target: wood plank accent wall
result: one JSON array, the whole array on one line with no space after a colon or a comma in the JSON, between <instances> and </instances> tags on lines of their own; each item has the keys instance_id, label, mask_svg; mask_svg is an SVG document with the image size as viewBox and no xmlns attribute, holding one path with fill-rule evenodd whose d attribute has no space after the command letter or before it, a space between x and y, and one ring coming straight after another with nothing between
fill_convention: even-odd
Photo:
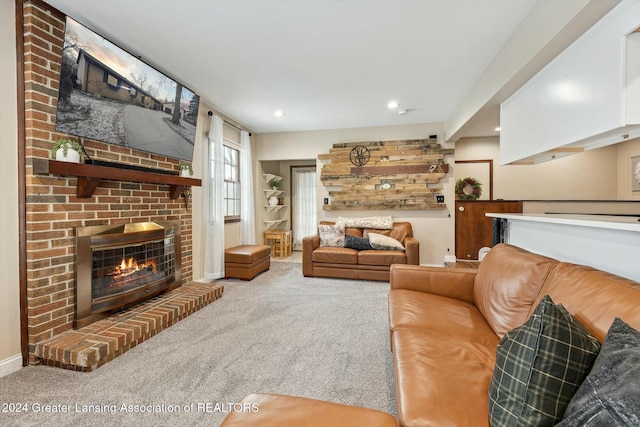
<instances>
[{"instance_id":1,"label":"wood plank accent wall","mask_svg":"<svg viewBox=\"0 0 640 427\"><path fill-rule=\"evenodd\" d=\"M330 203L322 206L324 210L350 210L417 209L437 210L446 208L445 203L437 203L435 195L442 192L442 188L436 185L447 175L449 165L444 160L446 155L453 155L454 149L444 149L433 138L413 140L379 141L344 143L335 143L328 154L319 154L318 159L325 164L321 171L320 180L329 191ZM350 160L349 156L352 149L357 146L364 146L369 150L370 156L369 161L364 166L355 166ZM386 183L390 188L383 188Z\"/></svg>"}]
</instances>

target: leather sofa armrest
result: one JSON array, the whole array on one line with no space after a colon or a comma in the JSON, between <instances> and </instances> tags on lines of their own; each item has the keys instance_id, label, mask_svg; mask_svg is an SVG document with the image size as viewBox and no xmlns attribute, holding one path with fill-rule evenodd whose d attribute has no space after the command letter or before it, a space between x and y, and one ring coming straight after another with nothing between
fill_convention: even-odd
<instances>
[{"instance_id":1,"label":"leather sofa armrest","mask_svg":"<svg viewBox=\"0 0 640 427\"><path fill-rule=\"evenodd\" d=\"M302 260L303 274L305 277L309 277L313 276L313 269L312 254L314 250L320 246L320 239L319 235L315 235L309 236L303 238L302 246L303 246Z\"/></svg>"},{"instance_id":2,"label":"leather sofa armrest","mask_svg":"<svg viewBox=\"0 0 640 427\"><path fill-rule=\"evenodd\" d=\"M407 259L407 264L412 265L420 265L420 246L419 242L416 238L412 237L406 237L404 240L405 252Z\"/></svg>"},{"instance_id":3,"label":"leather sofa armrest","mask_svg":"<svg viewBox=\"0 0 640 427\"><path fill-rule=\"evenodd\" d=\"M474 281L477 271L473 269L457 268L432 267L398 264L393 264L390 269L390 289L405 289L429 293L461 300L466 302L473 303L473 295Z\"/></svg>"}]
</instances>

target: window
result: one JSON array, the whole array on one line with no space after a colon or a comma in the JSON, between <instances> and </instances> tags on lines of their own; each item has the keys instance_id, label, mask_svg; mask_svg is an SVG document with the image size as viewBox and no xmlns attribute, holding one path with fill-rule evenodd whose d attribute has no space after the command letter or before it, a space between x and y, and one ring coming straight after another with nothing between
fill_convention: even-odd
<instances>
[{"instance_id":1,"label":"window","mask_svg":"<svg viewBox=\"0 0 640 427\"><path fill-rule=\"evenodd\" d=\"M224 208L225 222L240 221L240 185L239 162L239 150L230 147L225 145L223 148L224 152Z\"/></svg>"},{"instance_id":2,"label":"window","mask_svg":"<svg viewBox=\"0 0 640 427\"><path fill-rule=\"evenodd\" d=\"M105 72L106 79L105 80L108 85L115 89L119 88L119 80L114 76Z\"/></svg>"}]
</instances>

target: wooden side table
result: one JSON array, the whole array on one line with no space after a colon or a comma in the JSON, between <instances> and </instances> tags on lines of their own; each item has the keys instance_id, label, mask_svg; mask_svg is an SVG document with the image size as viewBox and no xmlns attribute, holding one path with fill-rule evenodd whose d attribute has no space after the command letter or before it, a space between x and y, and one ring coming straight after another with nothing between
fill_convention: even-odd
<instances>
[{"instance_id":1,"label":"wooden side table","mask_svg":"<svg viewBox=\"0 0 640 427\"><path fill-rule=\"evenodd\" d=\"M273 230L264 230L264 236L265 244L272 246L272 254L275 256L280 256L280 258L285 258L292 254L292 234L291 230L284 230L277 229Z\"/></svg>"}]
</instances>

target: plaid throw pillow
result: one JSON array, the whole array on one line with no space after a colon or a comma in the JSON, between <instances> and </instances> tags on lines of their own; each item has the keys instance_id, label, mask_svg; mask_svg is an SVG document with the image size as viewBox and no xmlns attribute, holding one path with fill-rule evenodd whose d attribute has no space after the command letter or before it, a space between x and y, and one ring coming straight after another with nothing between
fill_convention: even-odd
<instances>
[{"instance_id":1,"label":"plaid throw pillow","mask_svg":"<svg viewBox=\"0 0 640 427\"><path fill-rule=\"evenodd\" d=\"M495 366L489 392L489 414L492 427L501 426L552 426L562 419L565 409L578 388L590 371L600 348L599 342L561 305L554 305L548 294L541 301L530 318L521 326L507 333L501 340L497 349Z\"/></svg>"}]
</instances>

